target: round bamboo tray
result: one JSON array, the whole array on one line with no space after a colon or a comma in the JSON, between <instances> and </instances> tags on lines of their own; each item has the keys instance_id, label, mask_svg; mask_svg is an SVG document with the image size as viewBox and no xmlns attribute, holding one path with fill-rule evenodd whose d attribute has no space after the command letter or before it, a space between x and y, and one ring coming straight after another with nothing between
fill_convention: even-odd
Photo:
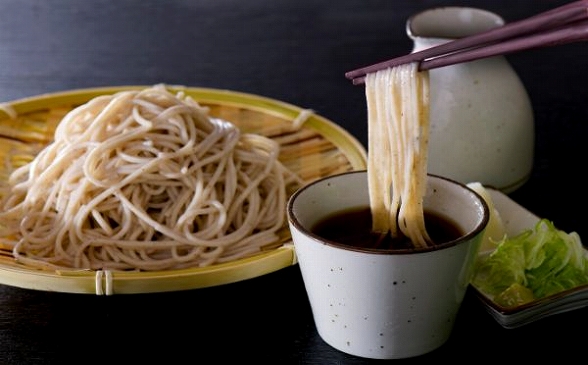
<instances>
[{"instance_id":1,"label":"round bamboo tray","mask_svg":"<svg viewBox=\"0 0 588 365\"><path fill-rule=\"evenodd\" d=\"M210 109L210 115L232 122L244 131L266 135L281 144L280 160L308 183L318 178L342 172L366 168L366 152L363 146L350 134L335 123L311 111L280 101L256 95L226 90L177 86L167 86L172 91L182 91ZM230 262L203 267L175 270L143 272L72 270L49 271L30 267L17 262L0 237L0 284L38 290L102 295L159 292L186 290L220 285L254 278L296 264L296 256L286 228L282 244L249 257ZM4 103L5 108L0 108L0 170L0 184L5 182L8 177L7 164L20 165L30 161L38 151L52 141L53 133L57 125L69 111L97 96L127 90L145 88L149 86L134 85L83 89L40 95ZM305 120L301 127L294 127L301 117ZM9 116L8 109L16 112L16 118Z\"/></svg>"}]
</instances>

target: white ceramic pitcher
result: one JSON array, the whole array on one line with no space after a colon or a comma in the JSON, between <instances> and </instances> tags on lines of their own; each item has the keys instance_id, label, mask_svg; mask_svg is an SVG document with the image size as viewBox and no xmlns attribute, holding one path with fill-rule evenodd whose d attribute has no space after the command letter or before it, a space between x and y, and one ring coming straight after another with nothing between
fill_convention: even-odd
<instances>
[{"instance_id":1,"label":"white ceramic pitcher","mask_svg":"<svg viewBox=\"0 0 588 365\"><path fill-rule=\"evenodd\" d=\"M429 172L454 179L464 183L478 182L495 187L507 193L515 190L526 182L532 171L535 136L533 112L530 100L524 86L515 71L502 55L470 62L430 70L430 88L431 108L430 117ZM429 9L414 15L407 20L406 30L414 45L413 52L496 27L504 24L504 20L498 15L486 10L466 7L441 7Z\"/></svg>"}]
</instances>

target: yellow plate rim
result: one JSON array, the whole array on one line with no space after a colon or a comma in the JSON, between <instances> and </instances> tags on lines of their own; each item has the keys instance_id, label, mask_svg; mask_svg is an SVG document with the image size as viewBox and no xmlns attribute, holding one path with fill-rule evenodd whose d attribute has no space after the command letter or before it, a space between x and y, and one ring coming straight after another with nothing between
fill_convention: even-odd
<instances>
[{"instance_id":1,"label":"yellow plate rim","mask_svg":"<svg viewBox=\"0 0 588 365\"><path fill-rule=\"evenodd\" d=\"M203 288L222 285L250 279L274 272L297 263L294 247L290 242L280 247L249 257L206 267L148 272L107 272L84 270L63 270L56 272L29 269L23 266L0 263L0 284L30 289L59 292L95 294L101 295L165 292ZM283 101L254 94L223 89L166 85L169 90L175 92L181 91L200 102L222 103L226 105L240 106L270 114L289 120L295 120L305 109ZM125 90L142 89L153 85L127 85L76 89L38 95L2 103L11 107L19 114L28 113L66 104L82 104L97 96ZM303 125L313 129L331 142L344 153L353 169L366 169L367 154L363 145L345 129L332 121L316 113L311 113ZM0 119L9 118L4 112L0 111Z\"/></svg>"}]
</instances>

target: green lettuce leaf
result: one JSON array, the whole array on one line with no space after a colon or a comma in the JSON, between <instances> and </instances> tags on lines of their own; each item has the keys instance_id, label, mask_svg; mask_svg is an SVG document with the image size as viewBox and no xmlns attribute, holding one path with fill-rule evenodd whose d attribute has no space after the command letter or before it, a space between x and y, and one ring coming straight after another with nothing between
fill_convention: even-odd
<instances>
[{"instance_id":1,"label":"green lettuce leaf","mask_svg":"<svg viewBox=\"0 0 588 365\"><path fill-rule=\"evenodd\" d=\"M508 307L516 306L536 299L545 297L580 285L588 283L588 255L581 242L579 235L575 232L567 233L556 228L552 222L546 219L541 219L533 229L528 229L513 237L504 237L491 254L478 260L474 277L472 282L479 290L493 298L501 305Z\"/></svg>"}]
</instances>

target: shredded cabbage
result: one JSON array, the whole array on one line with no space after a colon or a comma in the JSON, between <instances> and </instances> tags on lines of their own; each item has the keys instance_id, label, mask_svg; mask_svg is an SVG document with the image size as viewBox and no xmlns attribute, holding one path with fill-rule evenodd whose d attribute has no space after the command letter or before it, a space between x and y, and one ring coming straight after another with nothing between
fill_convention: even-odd
<instances>
[{"instance_id":1,"label":"shredded cabbage","mask_svg":"<svg viewBox=\"0 0 588 365\"><path fill-rule=\"evenodd\" d=\"M556 228L552 222L546 219L541 219L533 229L528 229L513 237L504 237L493 252L489 255L478 260L474 277L472 283L480 290L491 297L498 304L505 307L512 307L541 298L584 284L588 284L588 255L581 242L579 235L575 232L567 233Z\"/></svg>"}]
</instances>

